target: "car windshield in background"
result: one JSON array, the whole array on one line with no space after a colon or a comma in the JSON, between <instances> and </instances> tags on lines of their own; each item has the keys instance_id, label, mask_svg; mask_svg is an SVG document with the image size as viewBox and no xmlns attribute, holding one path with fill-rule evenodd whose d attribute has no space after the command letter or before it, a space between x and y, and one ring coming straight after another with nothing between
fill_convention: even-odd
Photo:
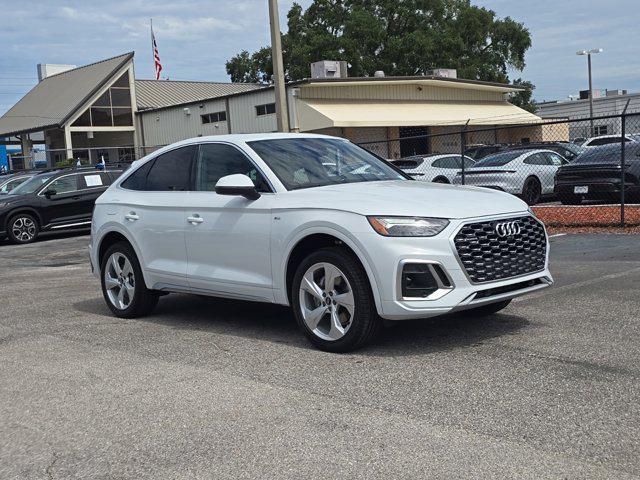
<instances>
[{"instance_id":1,"label":"car windshield in background","mask_svg":"<svg viewBox=\"0 0 640 480\"><path fill-rule=\"evenodd\" d=\"M589 149L587 150L576 158L570 165L591 164L620 164L621 160L621 149L620 144L611 144ZM635 143L627 143L625 146L625 162L636 161L640 159L640 145Z\"/></svg>"},{"instance_id":2,"label":"car windshield in background","mask_svg":"<svg viewBox=\"0 0 640 480\"><path fill-rule=\"evenodd\" d=\"M291 139L280 139L246 142L264 161L288 190L300 189L337 184L391 180L405 180L407 177L367 151L345 140L325 138L309 138Z\"/></svg>"},{"instance_id":3,"label":"car windshield in background","mask_svg":"<svg viewBox=\"0 0 640 480\"><path fill-rule=\"evenodd\" d=\"M479 167L488 167L503 166L509 163L509 162L522 155L524 153L521 151L510 151L491 155L483 158L475 163L472 168Z\"/></svg>"},{"instance_id":4,"label":"car windshield in background","mask_svg":"<svg viewBox=\"0 0 640 480\"><path fill-rule=\"evenodd\" d=\"M52 175L37 175L28 180L9 192L9 195L15 195L30 194L35 192L50 179Z\"/></svg>"}]
</instances>

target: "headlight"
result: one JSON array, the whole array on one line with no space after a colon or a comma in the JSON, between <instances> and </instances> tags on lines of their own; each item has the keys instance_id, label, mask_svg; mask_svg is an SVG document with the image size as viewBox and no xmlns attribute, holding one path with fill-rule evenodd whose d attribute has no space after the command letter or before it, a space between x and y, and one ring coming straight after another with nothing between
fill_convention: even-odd
<instances>
[{"instance_id":1,"label":"headlight","mask_svg":"<svg viewBox=\"0 0 640 480\"><path fill-rule=\"evenodd\" d=\"M369 222L375 231L381 235L391 237L430 237L438 234L445 229L449 222L448 220L439 218L407 217L367 217Z\"/></svg>"}]
</instances>

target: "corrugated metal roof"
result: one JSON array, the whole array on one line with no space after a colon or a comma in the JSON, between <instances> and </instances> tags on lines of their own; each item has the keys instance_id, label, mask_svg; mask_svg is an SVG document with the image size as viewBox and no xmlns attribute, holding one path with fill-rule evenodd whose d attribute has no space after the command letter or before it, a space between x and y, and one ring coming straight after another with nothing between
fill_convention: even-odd
<instances>
[{"instance_id":1,"label":"corrugated metal roof","mask_svg":"<svg viewBox=\"0 0 640 480\"><path fill-rule=\"evenodd\" d=\"M60 126L87 100L93 95L123 66L134 57L132 52L64 72L46 78L39 83L0 118L0 136L9 136L16 133L40 130Z\"/></svg>"},{"instance_id":2,"label":"corrugated metal roof","mask_svg":"<svg viewBox=\"0 0 640 480\"><path fill-rule=\"evenodd\" d=\"M187 81L155 80L135 80L136 102L139 110L152 109L195 102L257 89L264 86L257 84Z\"/></svg>"}]
</instances>

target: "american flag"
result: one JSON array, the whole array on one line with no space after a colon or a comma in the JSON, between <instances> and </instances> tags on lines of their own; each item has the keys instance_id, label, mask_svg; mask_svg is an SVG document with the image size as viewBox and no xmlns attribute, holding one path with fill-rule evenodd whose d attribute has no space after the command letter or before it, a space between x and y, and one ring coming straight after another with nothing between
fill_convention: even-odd
<instances>
[{"instance_id":1,"label":"american flag","mask_svg":"<svg viewBox=\"0 0 640 480\"><path fill-rule=\"evenodd\" d=\"M162 70L162 66L159 55L156 41L152 25L151 27L152 45L155 71L156 75L156 80L160 80L160 74Z\"/></svg>"}]
</instances>

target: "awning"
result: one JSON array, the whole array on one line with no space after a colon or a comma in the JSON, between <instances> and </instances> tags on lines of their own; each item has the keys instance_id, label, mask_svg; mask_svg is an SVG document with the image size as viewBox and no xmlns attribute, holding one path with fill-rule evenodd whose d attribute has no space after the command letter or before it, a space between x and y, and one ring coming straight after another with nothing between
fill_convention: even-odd
<instances>
[{"instance_id":1,"label":"awning","mask_svg":"<svg viewBox=\"0 0 640 480\"><path fill-rule=\"evenodd\" d=\"M297 107L300 131L308 131L334 127L430 126L465 125L469 120L469 125L514 125L543 122L541 118L522 109L508 102L455 102L405 101L371 101L298 99Z\"/></svg>"}]
</instances>

